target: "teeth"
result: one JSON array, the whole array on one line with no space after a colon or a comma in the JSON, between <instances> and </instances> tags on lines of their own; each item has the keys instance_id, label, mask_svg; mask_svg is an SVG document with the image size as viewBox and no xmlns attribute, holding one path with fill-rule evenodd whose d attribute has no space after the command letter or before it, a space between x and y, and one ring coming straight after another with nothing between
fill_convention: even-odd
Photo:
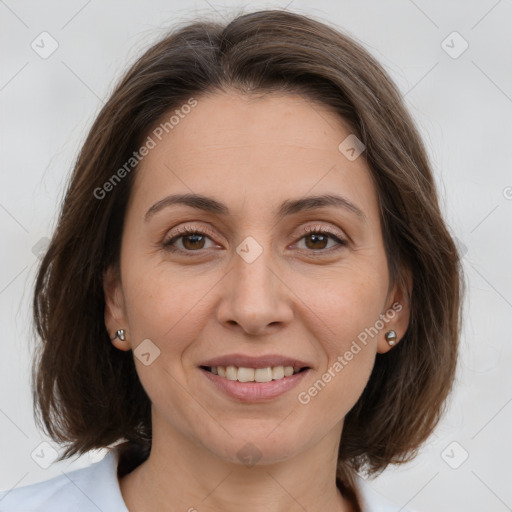
<instances>
[{"instance_id":1,"label":"teeth","mask_svg":"<svg viewBox=\"0 0 512 512\"><path fill-rule=\"evenodd\" d=\"M255 370L251 368L243 368L243 367L238 369L237 378L238 381L243 382L250 382L255 380L255 373L259 372L259 370Z\"/></svg>"},{"instance_id":2,"label":"teeth","mask_svg":"<svg viewBox=\"0 0 512 512\"><path fill-rule=\"evenodd\" d=\"M254 380L257 382L268 382L272 381L273 376L272 378L273 373L272 372L272 368L268 367L264 368L260 368L255 370L254 375Z\"/></svg>"},{"instance_id":3,"label":"teeth","mask_svg":"<svg viewBox=\"0 0 512 512\"><path fill-rule=\"evenodd\" d=\"M211 373L215 374L233 381L237 380L240 382L269 382L273 380L278 380L292 375L300 371L300 367L284 366L269 367L253 369L255 368L237 367L233 365L230 365L226 367L219 366L210 368Z\"/></svg>"},{"instance_id":4,"label":"teeth","mask_svg":"<svg viewBox=\"0 0 512 512\"><path fill-rule=\"evenodd\" d=\"M282 366L277 366L279 367L274 367L272 370L272 379L277 380L283 378L285 375L284 367Z\"/></svg>"},{"instance_id":5,"label":"teeth","mask_svg":"<svg viewBox=\"0 0 512 512\"><path fill-rule=\"evenodd\" d=\"M237 368L234 366L227 366L226 369L226 378L229 380L233 380L231 381L237 380Z\"/></svg>"}]
</instances>

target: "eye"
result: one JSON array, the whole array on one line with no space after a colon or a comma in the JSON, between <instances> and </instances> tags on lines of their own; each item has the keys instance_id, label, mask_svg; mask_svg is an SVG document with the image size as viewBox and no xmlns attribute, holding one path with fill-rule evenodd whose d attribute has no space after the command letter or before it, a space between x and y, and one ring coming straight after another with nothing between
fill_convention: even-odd
<instances>
[{"instance_id":1,"label":"eye","mask_svg":"<svg viewBox=\"0 0 512 512\"><path fill-rule=\"evenodd\" d=\"M325 250L329 240L330 239L336 242L335 246L341 246L334 250L337 250L343 247L347 246L347 241L343 239L335 232L322 226L311 226L304 229L306 235L299 239L299 243L304 239L306 248L314 252L333 252L329 250ZM331 247L328 249L332 249L332 245Z\"/></svg>"},{"instance_id":2,"label":"eye","mask_svg":"<svg viewBox=\"0 0 512 512\"><path fill-rule=\"evenodd\" d=\"M191 226L185 226L176 230L171 238L165 240L162 244L165 250L172 252L179 252L188 256L191 256L193 252L199 252L209 247L205 247L206 240L210 240L215 235L207 230L198 229ZM310 226L303 230L306 234L298 240L300 243L304 239L306 247L305 250L309 252L321 252L319 253L331 252L332 246L326 250L326 245L331 240L335 242L335 246L340 246L335 251L343 247L347 246L347 242L336 233L322 226ZM181 247L176 246L177 242L181 243Z\"/></svg>"},{"instance_id":3,"label":"eye","mask_svg":"<svg viewBox=\"0 0 512 512\"><path fill-rule=\"evenodd\" d=\"M173 252L180 252L185 254L188 252L197 252L205 248L205 242L208 238L211 241L210 237L211 233L194 228L190 226L186 226L178 229L174 233L175 236L163 242L164 249ZM176 247L175 243L180 240L182 247Z\"/></svg>"}]
</instances>

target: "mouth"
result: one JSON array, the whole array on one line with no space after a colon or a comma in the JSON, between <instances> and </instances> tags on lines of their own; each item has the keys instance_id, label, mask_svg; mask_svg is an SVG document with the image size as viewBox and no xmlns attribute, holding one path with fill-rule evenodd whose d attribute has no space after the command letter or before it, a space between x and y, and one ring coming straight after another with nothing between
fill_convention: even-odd
<instances>
[{"instance_id":1,"label":"mouth","mask_svg":"<svg viewBox=\"0 0 512 512\"><path fill-rule=\"evenodd\" d=\"M200 368L212 374L227 380L242 382L251 382L262 383L283 380L296 374L304 372L310 369L309 367L277 366L258 368L239 367L232 365L226 366L200 366Z\"/></svg>"},{"instance_id":2,"label":"mouth","mask_svg":"<svg viewBox=\"0 0 512 512\"><path fill-rule=\"evenodd\" d=\"M244 367L238 367L233 365L223 366L208 366L202 365L197 367L206 378L206 382L213 386L213 389L234 400L248 404L263 403L286 394L298 386L307 376L313 368L306 366L272 366L256 368Z\"/></svg>"}]
</instances>

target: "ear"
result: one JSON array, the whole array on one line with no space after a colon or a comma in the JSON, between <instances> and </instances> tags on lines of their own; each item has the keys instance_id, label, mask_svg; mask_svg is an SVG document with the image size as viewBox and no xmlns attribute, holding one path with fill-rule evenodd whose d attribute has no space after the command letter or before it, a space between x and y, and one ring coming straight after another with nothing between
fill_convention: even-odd
<instances>
[{"instance_id":1,"label":"ear","mask_svg":"<svg viewBox=\"0 0 512 512\"><path fill-rule=\"evenodd\" d=\"M128 326L126 318L124 299L121 283L119 270L114 267L109 267L103 276L103 287L105 299L105 325L114 346L120 350L127 351L131 349L128 339L129 337ZM117 337L113 339L119 329L124 329L126 333L124 341Z\"/></svg>"},{"instance_id":2,"label":"ear","mask_svg":"<svg viewBox=\"0 0 512 512\"><path fill-rule=\"evenodd\" d=\"M386 308L382 313L386 320L384 328L379 332L379 336L377 348L377 353L386 353L397 345L403 337L409 325L410 317L410 299L412 295L413 284L411 271L408 269L402 269L401 276L390 289L386 302ZM385 334L392 330L396 332L396 339L395 343L392 347L385 338Z\"/></svg>"}]
</instances>

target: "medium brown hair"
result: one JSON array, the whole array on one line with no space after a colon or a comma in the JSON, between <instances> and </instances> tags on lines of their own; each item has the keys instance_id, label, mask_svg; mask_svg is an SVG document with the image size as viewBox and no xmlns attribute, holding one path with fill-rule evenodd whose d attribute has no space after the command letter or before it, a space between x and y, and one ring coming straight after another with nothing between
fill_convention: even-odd
<instances>
[{"instance_id":1,"label":"medium brown hair","mask_svg":"<svg viewBox=\"0 0 512 512\"><path fill-rule=\"evenodd\" d=\"M294 92L333 109L365 146L364 156L377 189L384 240L391 280L405 286L405 271L413 277L409 327L398 345L386 354L378 354L367 387L345 419L339 452L337 478L341 487L353 483L354 471L365 469L372 474L383 470L388 464L409 461L438 424L455 377L463 282L458 253L441 215L433 176L422 140L395 84L377 61L358 42L326 24L302 15L281 10L266 10L238 16L227 24L197 20L174 30L146 51L129 69L99 113L80 152L66 192L56 230L38 271L32 310L40 343L33 366L32 381L36 420L51 438L68 446L59 460L124 441L123 446L137 448L147 458L151 444L151 403L137 376L132 353L118 350L112 344L104 322L103 276L108 267L118 268L122 228L136 167L99 199L97 192L143 143L150 130L168 113L202 94L233 89L245 93Z\"/></svg>"}]
</instances>

